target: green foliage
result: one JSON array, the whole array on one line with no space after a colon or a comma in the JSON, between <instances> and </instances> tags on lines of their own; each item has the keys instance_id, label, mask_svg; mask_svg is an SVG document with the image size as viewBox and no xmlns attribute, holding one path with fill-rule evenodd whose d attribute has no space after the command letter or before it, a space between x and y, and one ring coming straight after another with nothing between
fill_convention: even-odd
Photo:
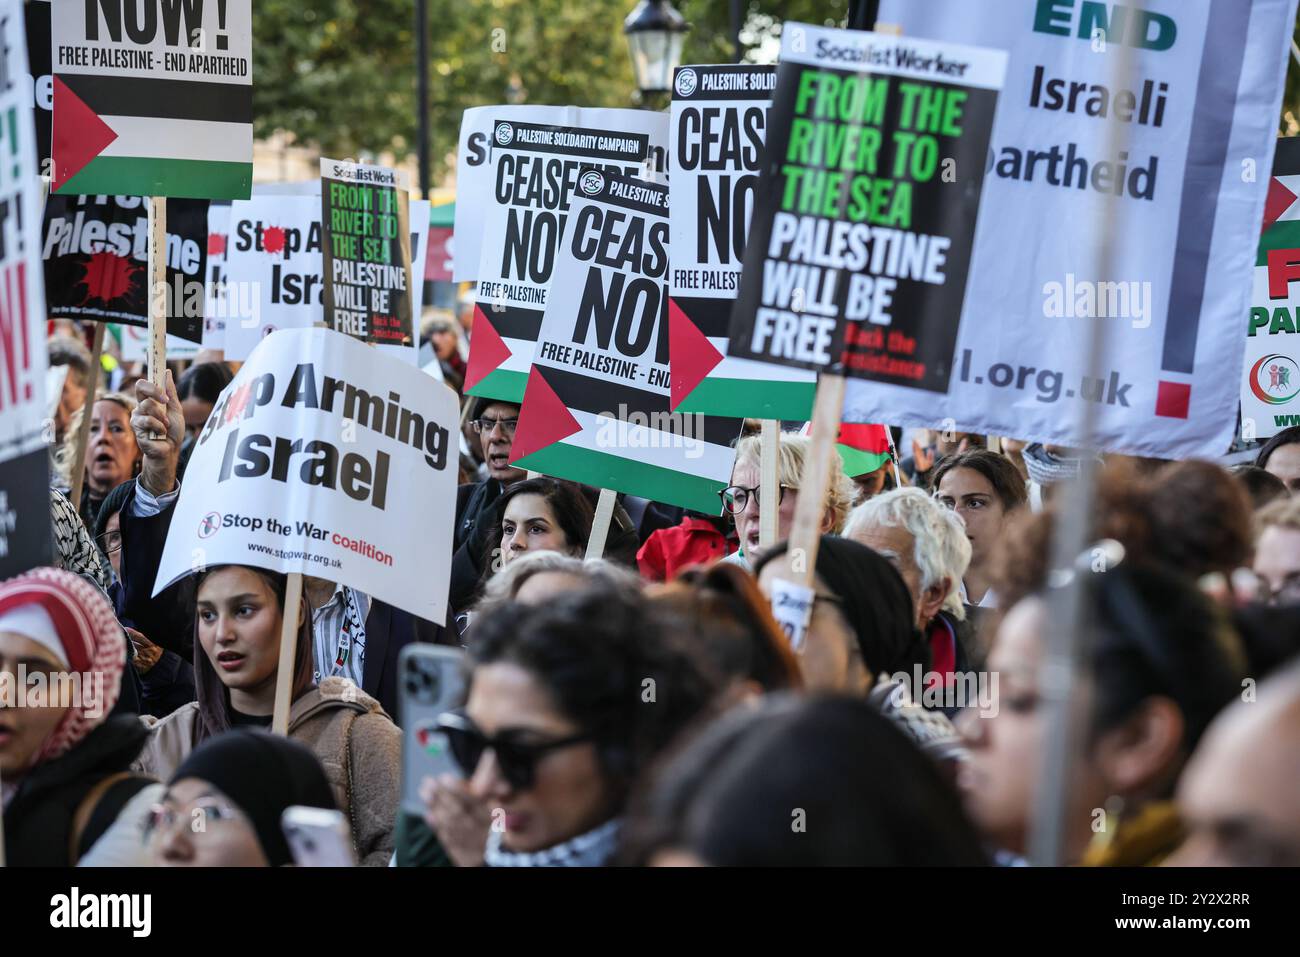
<instances>
[{"instance_id":1,"label":"green foliage","mask_svg":"<svg viewBox=\"0 0 1300 957\"><path fill-rule=\"evenodd\" d=\"M255 0L255 116L260 137L281 129L333 156L362 158L390 150L401 158L415 151L417 131L414 0ZM635 0L429 0L432 149L436 180L454 155L462 110L472 106L508 102L616 107L634 105L634 82L622 25ZM848 3L817 0L743 0L745 57L752 60L773 49L779 38L780 18L831 24L841 23ZM733 55L729 0L675 0L692 27L685 44L684 63L731 62ZM1300 120L1300 68L1291 62L1282 108Z\"/></svg>"}]
</instances>

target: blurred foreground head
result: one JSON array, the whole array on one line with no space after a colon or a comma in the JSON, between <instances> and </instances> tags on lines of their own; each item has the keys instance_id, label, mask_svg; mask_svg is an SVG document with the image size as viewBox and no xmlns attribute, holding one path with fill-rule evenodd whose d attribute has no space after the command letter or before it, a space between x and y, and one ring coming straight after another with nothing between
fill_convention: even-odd
<instances>
[{"instance_id":1,"label":"blurred foreground head","mask_svg":"<svg viewBox=\"0 0 1300 957\"><path fill-rule=\"evenodd\" d=\"M636 799L628 825L624 859L633 864L708 866L819 866L976 865L986 862L977 837L963 814L957 796L928 759L868 703L848 698L817 697L806 700L783 695L769 698L755 709L736 709L710 725L659 769L649 788Z\"/></svg>"},{"instance_id":2,"label":"blurred foreground head","mask_svg":"<svg viewBox=\"0 0 1300 957\"><path fill-rule=\"evenodd\" d=\"M1215 720L1189 765L1179 788L1179 805L1189 836L1169 864L1204 866L1300 866L1300 662L1296 662L1259 686L1257 699L1237 702Z\"/></svg>"}]
</instances>

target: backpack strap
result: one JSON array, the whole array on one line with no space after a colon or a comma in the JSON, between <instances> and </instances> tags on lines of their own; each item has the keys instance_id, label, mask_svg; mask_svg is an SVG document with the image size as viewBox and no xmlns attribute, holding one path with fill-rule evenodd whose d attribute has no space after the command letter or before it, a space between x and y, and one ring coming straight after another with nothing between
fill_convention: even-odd
<instances>
[{"instance_id":1,"label":"backpack strap","mask_svg":"<svg viewBox=\"0 0 1300 957\"><path fill-rule=\"evenodd\" d=\"M74 864L87 853L117 819L124 807L143 789L154 782L149 778L126 772L120 772L104 779L89 791L76 813L76 823L84 822L79 828L74 825L72 838L75 842L71 859Z\"/></svg>"}]
</instances>

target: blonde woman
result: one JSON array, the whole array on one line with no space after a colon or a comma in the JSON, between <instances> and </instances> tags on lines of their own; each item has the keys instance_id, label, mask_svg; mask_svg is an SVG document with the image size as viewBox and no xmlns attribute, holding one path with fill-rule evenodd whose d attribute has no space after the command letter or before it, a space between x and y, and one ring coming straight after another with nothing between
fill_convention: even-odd
<instances>
[{"instance_id":1,"label":"blonde woman","mask_svg":"<svg viewBox=\"0 0 1300 957\"><path fill-rule=\"evenodd\" d=\"M84 466L84 487L79 511L87 529L95 528L95 518L103 501L112 489L131 479L139 472L142 456L131 425L131 416L137 405L135 400L121 393L101 393L96 396L91 411L91 421ZM59 484L65 489L71 489L77 436L80 430L84 408L73 415L66 434L67 439L55 455L55 467Z\"/></svg>"},{"instance_id":2,"label":"blonde woman","mask_svg":"<svg viewBox=\"0 0 1300 957\"><path fill-rule=\"evenodd\" d=\"M731 485L722 491L723 509L735 521L741 549L723 560L752 568L754 555L758 548L762 509L772 507L778 510L777 542L789 538L802 482L810 439L804 436L782 433L778 441L777 470L778 490L776 503L760 502L761 440L759 436L746 436L739 440ZM839 454L832 450L830 479L823 510L820 531L824 534L839 534L851 508L855 489L844 470Z\"/></svg>"}]
</instances>

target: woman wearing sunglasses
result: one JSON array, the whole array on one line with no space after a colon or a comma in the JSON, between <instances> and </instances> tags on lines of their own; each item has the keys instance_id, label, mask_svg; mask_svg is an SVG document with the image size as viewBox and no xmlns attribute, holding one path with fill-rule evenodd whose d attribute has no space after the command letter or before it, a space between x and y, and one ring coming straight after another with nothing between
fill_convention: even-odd
<instances>
[{"instance_id":1,"label":"woman wearing sunglasses","mask_svg":"<svg viewBox=\"0 0 1300 957\"><path fill-rule=\"evenodd\" d=\"M776 503L761 502L760 479L761 439L757 436L746 436L737 443L731 485L721 492L723 512L731 516L736 526L741 549L721 560L738 564L747 569L751 568L759 546L762 509L776 508L778 512L776 541L785 541L789 536L801 485L809 442L807 437L781 433L778 444L778 493ZM853 484L844 471L840 457L832 456L830 480L823 513L821 531L838 535L851 509L855 492Z\"/></svg>"},{"instance_id":2,"label":"woman wearing sunglasses","mask_svg":"<svg viewBox=\"0 0 1300 957\"><path fill-rule=\"evenodd\" d=\"M476 621L469 635L470 681L465 709L443 717L443 724L466 781L442 779L429 787L427 824L439 835L456 863L496 866L602 866L616 850L624 805L636 775L711 701L718 687L639 595L597 588L561 596L543 607L503 604ZM453 809L467 803L476 806L485 822L479 855L459 853L444 833L453 820Z\"/></svg>"}]
</instances>

